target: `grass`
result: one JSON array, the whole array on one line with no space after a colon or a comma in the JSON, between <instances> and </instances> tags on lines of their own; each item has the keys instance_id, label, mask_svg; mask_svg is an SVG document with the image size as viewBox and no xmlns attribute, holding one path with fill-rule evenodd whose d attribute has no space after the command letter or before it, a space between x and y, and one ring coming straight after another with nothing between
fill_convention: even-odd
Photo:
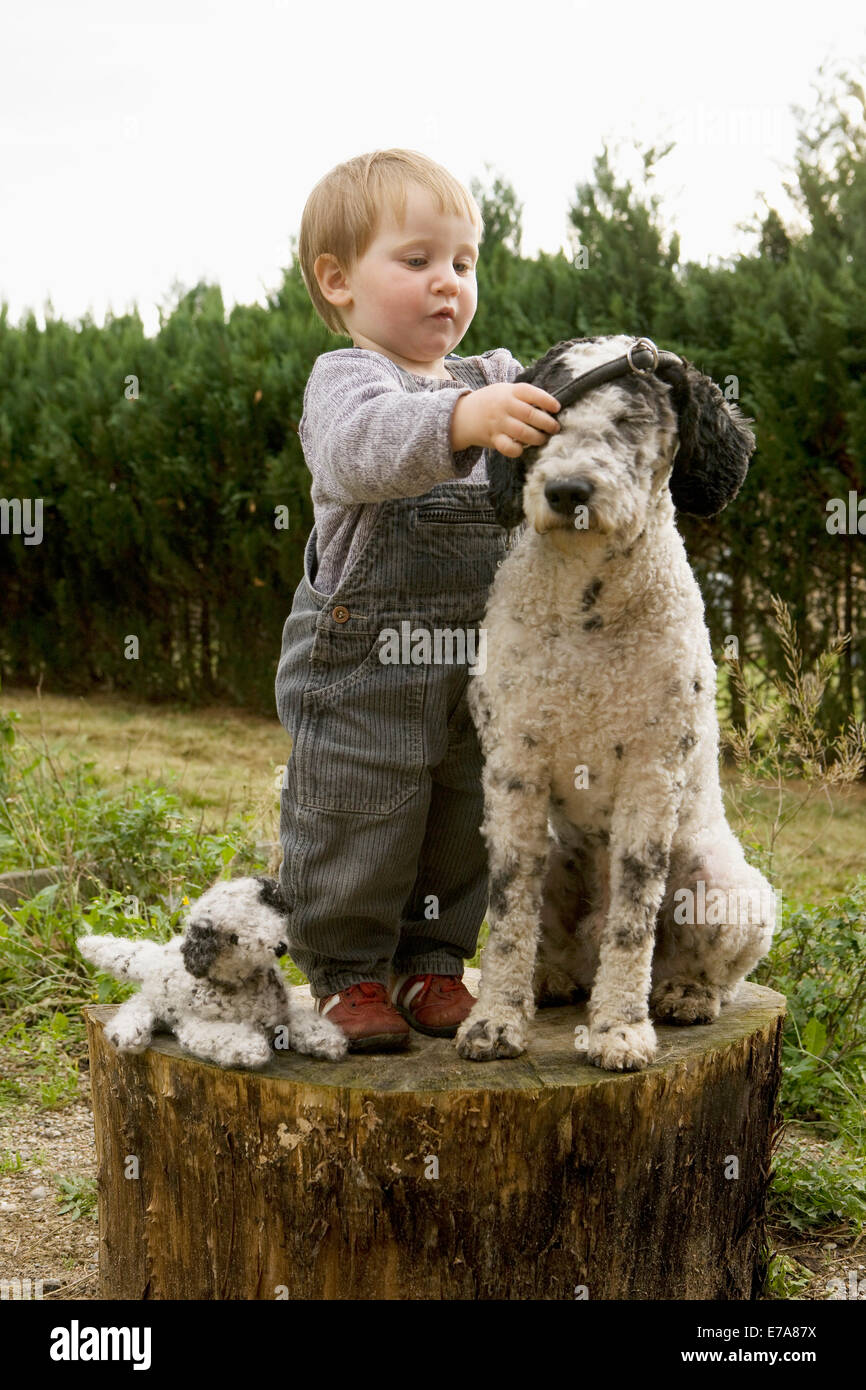
<instances>
[{"instance_id":1,"label":"grass","mask_svg":"<svg viewBox=\"0 0 866 1390\"><path fill-rule=\"evenodd\" d=\"M85 771L111 797L124 797L131 785L152 782L154 796L163 789L175 797L179 818L191 818L197 833L224 832L241 818L246 836L258 843L278 840L278 784L292 743L277 720L225 709L188 710L180 706L141 707L108 695L73 698L45 695L19 688L3 689L1 705L18 711L17 735L36 757L43 735L50 755L63 763L71 752L83 758ZM866 816L866 785L857 783L807 801L808 787L800 778L786 779L787 795L805 804L777 849L776 877L786 895L798 901L826 902L843 890L862 866L863 823ZM721 779L731 825L748 846L756 822L772 817L779 801L776 791L758 788L747 793L736 769L725 769ZM0 823L0 871L23 867L17 846L3 841Z\"/></svg>"},{"instance_id":2,"label":"grass","mask_svg":"<svg viewBox=\"0 0 866 1390\"><path fill-rule=\"evenodd\" d=\"M866 1227L866 1170L860 1158L853 1156L839 1143L830 1144L817 1157L805 1140L794 1135L787 1147L777 1153L775 1164L775 1205L777 1214L795 1234L844 1234L849 1228L859 1231Z\"/></svg>"},{"instance_id":3,"label":"grass","mask_svg":"<svg viewBox=\"0 0 866 1390\"><path fill-rule=\"evenodd\" d=\"M98 1219L97 1204L98 1193L96 1179L80 1175L72 1175L68 1177L55 1177L55 1183L59 1190L58 1200L60 1213L69 1215L71 1219L78 1220L84 1215L95 1221Z\"/></svg>"},{"instance_id":4,"label":"grass","mask_svg":"<svg viewBox=\"0 0 866 1390\"><path fill-rule=\"evenodd\" d=\"M23 1017L11 1023L8 1016L2 1040L8 1071L15 1071L16 1075L8 1077L0 1096L0 1108L22 1101L30 1101L43 1111L61 1109L79 1098L79 1061L85 1054L84 1025L80 1015L70 1009L69 1013L54 1012L49 1016L41 1017L29 1026Z\"/></svg>"},{"instance_id":5,"label":"grass","mask_svg":"<svg viewBox=\"0 0 866 1390\"><path fill-rule=\"evenodd\" d=\"M73 753L83 761L84 775L92 775L110 796L123 795L133 785L151 784L176 796L180 815L192 818L200 832L224 831L237 818L262 839L276 839L279 776L292 742L275 717L271 720L222 707L192 710L178 705L140 706L116 696L98 694L75 698L37 693L34 689L3 687L0 708L18 711L17 737L35 758L44 748L51 758L63 762ZM0 871L21 867L13 846L0 842Z\"/></svg>"},{"instance_id":6,"label":"grass","mask_svg":"<svg viewBox=\"0 0 866 1390\"><path fill-rule=\"evenodd\" d=\"M785 1254L774 1253L771 1257L769 1266L767 1295L770 1299L787 1301L801 1297L811 1281L811 1275L803 1273L802 1268Z\"/></svg>"},{"instance_id":7,"label":"grass","mask_svg":"<svg viewBox=\"0 0 866 1390\"><path fill-rule=\"evenodd\" d=\"M809 795L809 789L802 779L789 777L785 783L786 796L802 805L802 810L786 830L785 839L777 846L773 882L780 886L784 897L792 901L825 904L842 894L864 867L863 840L866 817L866 785L857 783L835 789L832 794ZM729 823L748 851L756 845L755 822L766 822L776 813L779 795L772 789L756 789L746 793L736 770L725 769L722 775L723 792Z\"/></svg>"}]
</instances>

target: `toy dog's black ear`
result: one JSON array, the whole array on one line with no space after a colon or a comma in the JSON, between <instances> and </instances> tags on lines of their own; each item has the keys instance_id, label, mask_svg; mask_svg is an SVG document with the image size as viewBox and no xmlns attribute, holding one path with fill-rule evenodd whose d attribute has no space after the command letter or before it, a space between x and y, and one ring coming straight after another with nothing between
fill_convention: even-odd
<instances>
[{"instance_id":1,"label":"toy dog's black ear","mask_svg":"<svg viewBox=\"0 0 866 1390\"><path fill-rule=\"evenodd\" d=\"M678 510L697 516L712 516L722 510L737 494L746 476L749 460L756 442L748 422L736 405L726 401L717 385L683 358L681 364L673 364L659 369L658 375L671 386L670 400L678 417L679 446L675 456L669 485L673 503Z\"/></svg>"},{"instance_id":2,"label":"toy dog's black ear","mask_svg":"<svg viewBox=\"0 0 866 1390\"><path fill-rule=\"evenodd\" d=\"M210 919L189 923L180 947L186 969L196 978L203 978L207 976L219 952L219 943L218 934Z\"/></svg>"},{"instance_id":3,"label":"toy dog's black ear","mask_svg":"<svg viewBox=\"0 0 866 1390\"><path fill-rule=\"evenodd\" d=\"M287 915L289 911L289 905L284 896L279 883L276 879L266 875L254 875L255 879L261 886L259 892L260 899L264 904L282 914Z\"/></svg>"},{"instance_id":4,"label":"toy dog's black ear","mask_svg":"<svg viewBox=\"0 0 866 1390\"><path fill-rule=\"evenodd\" d=\"M522 496L526 475L526 448L520 458L509 458L492 449L487 451L488 495L500 526L511 529L521 524L524 519Z\"/></svg>"}]
</instances>

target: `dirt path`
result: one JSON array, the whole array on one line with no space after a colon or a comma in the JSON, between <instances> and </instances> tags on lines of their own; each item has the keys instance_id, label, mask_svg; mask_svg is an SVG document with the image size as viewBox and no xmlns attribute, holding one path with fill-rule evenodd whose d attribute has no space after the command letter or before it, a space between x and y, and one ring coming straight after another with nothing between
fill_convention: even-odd
<instances>
[{"instance_id":1,"label":"dirt path","mask_svg":"<svg viewBox=\"0 0 866 1390\"><path fill-rule=\"evenodd\" d=\"M97 1299L98 1226L86 1210L77 1218L60 1210L64 1198L56 1179L78 1177L96 1179L96 1161L88 1073L83 1071L80 1080L80 1101L55 1110L46 1110L28 1101L5 1104L0 1112L0 1150L6 1166L0 1176L0 1280L34 1280L41 1280L44 1300ZM7 1078L21 1067L5 1053L0 1058L0 1071ZM20 1157L21 1168L7 1166L16 1154Z\"/></svg>"}]
</instances>

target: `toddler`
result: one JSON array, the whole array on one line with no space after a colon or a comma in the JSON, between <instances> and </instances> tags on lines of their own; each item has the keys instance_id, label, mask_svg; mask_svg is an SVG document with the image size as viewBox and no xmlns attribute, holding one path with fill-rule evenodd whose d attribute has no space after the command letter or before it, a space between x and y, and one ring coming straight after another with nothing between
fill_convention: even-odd
<instances>
[{"instance_id":1,"label":"toddler","mask_svg":"<svg viewBox=\"0 0 866 1390\"><path fill-rule=\"evenodd\" d=\"M275 689L278 713L293 742L281 793L281 886L291 911L290 956L309 979L317 1009L343 1028L354 1051L405 1047L413 1029L431 1036L452 1036L475 1002L462 983L463 961L474 954L487 905L488 859L482 836L481 754L465 695L488 591L509 540L487 501L485 446L515 458L557 430L555 397L528 383L513 382L522 365L501 347L467 359L453 354L475 315L481 217L475 200L445 169L413 150L393 149L360 156L337 166L316 185L303 210L298 258L314 307L329 329L351 336L353 347L321 354L308 378L299 432L310 473L315 523L305 547L304 572L285 623ZM396 635L397 663L379 659L387 629Z\"/></svg>"}]
</instances>

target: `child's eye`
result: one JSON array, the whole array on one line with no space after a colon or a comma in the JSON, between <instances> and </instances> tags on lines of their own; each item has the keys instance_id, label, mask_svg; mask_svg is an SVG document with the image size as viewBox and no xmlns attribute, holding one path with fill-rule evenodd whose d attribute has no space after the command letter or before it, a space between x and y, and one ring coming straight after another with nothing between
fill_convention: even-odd
<instances>
[{"instance_id":1,"label":"child's eye","mask_svg":"<svg viewBox=\"0 0 866 1390\"><path fill-rule=\"evenodd\" d=\"M406 258L406 264L411 265L418 263L422 264L426 263L426 258L418 256L419 257ZM473 269L472 263L468 262L458 262L454 264L458 267L462 267L465 272L470 273Z\"/></svg>"}]
</instances>

